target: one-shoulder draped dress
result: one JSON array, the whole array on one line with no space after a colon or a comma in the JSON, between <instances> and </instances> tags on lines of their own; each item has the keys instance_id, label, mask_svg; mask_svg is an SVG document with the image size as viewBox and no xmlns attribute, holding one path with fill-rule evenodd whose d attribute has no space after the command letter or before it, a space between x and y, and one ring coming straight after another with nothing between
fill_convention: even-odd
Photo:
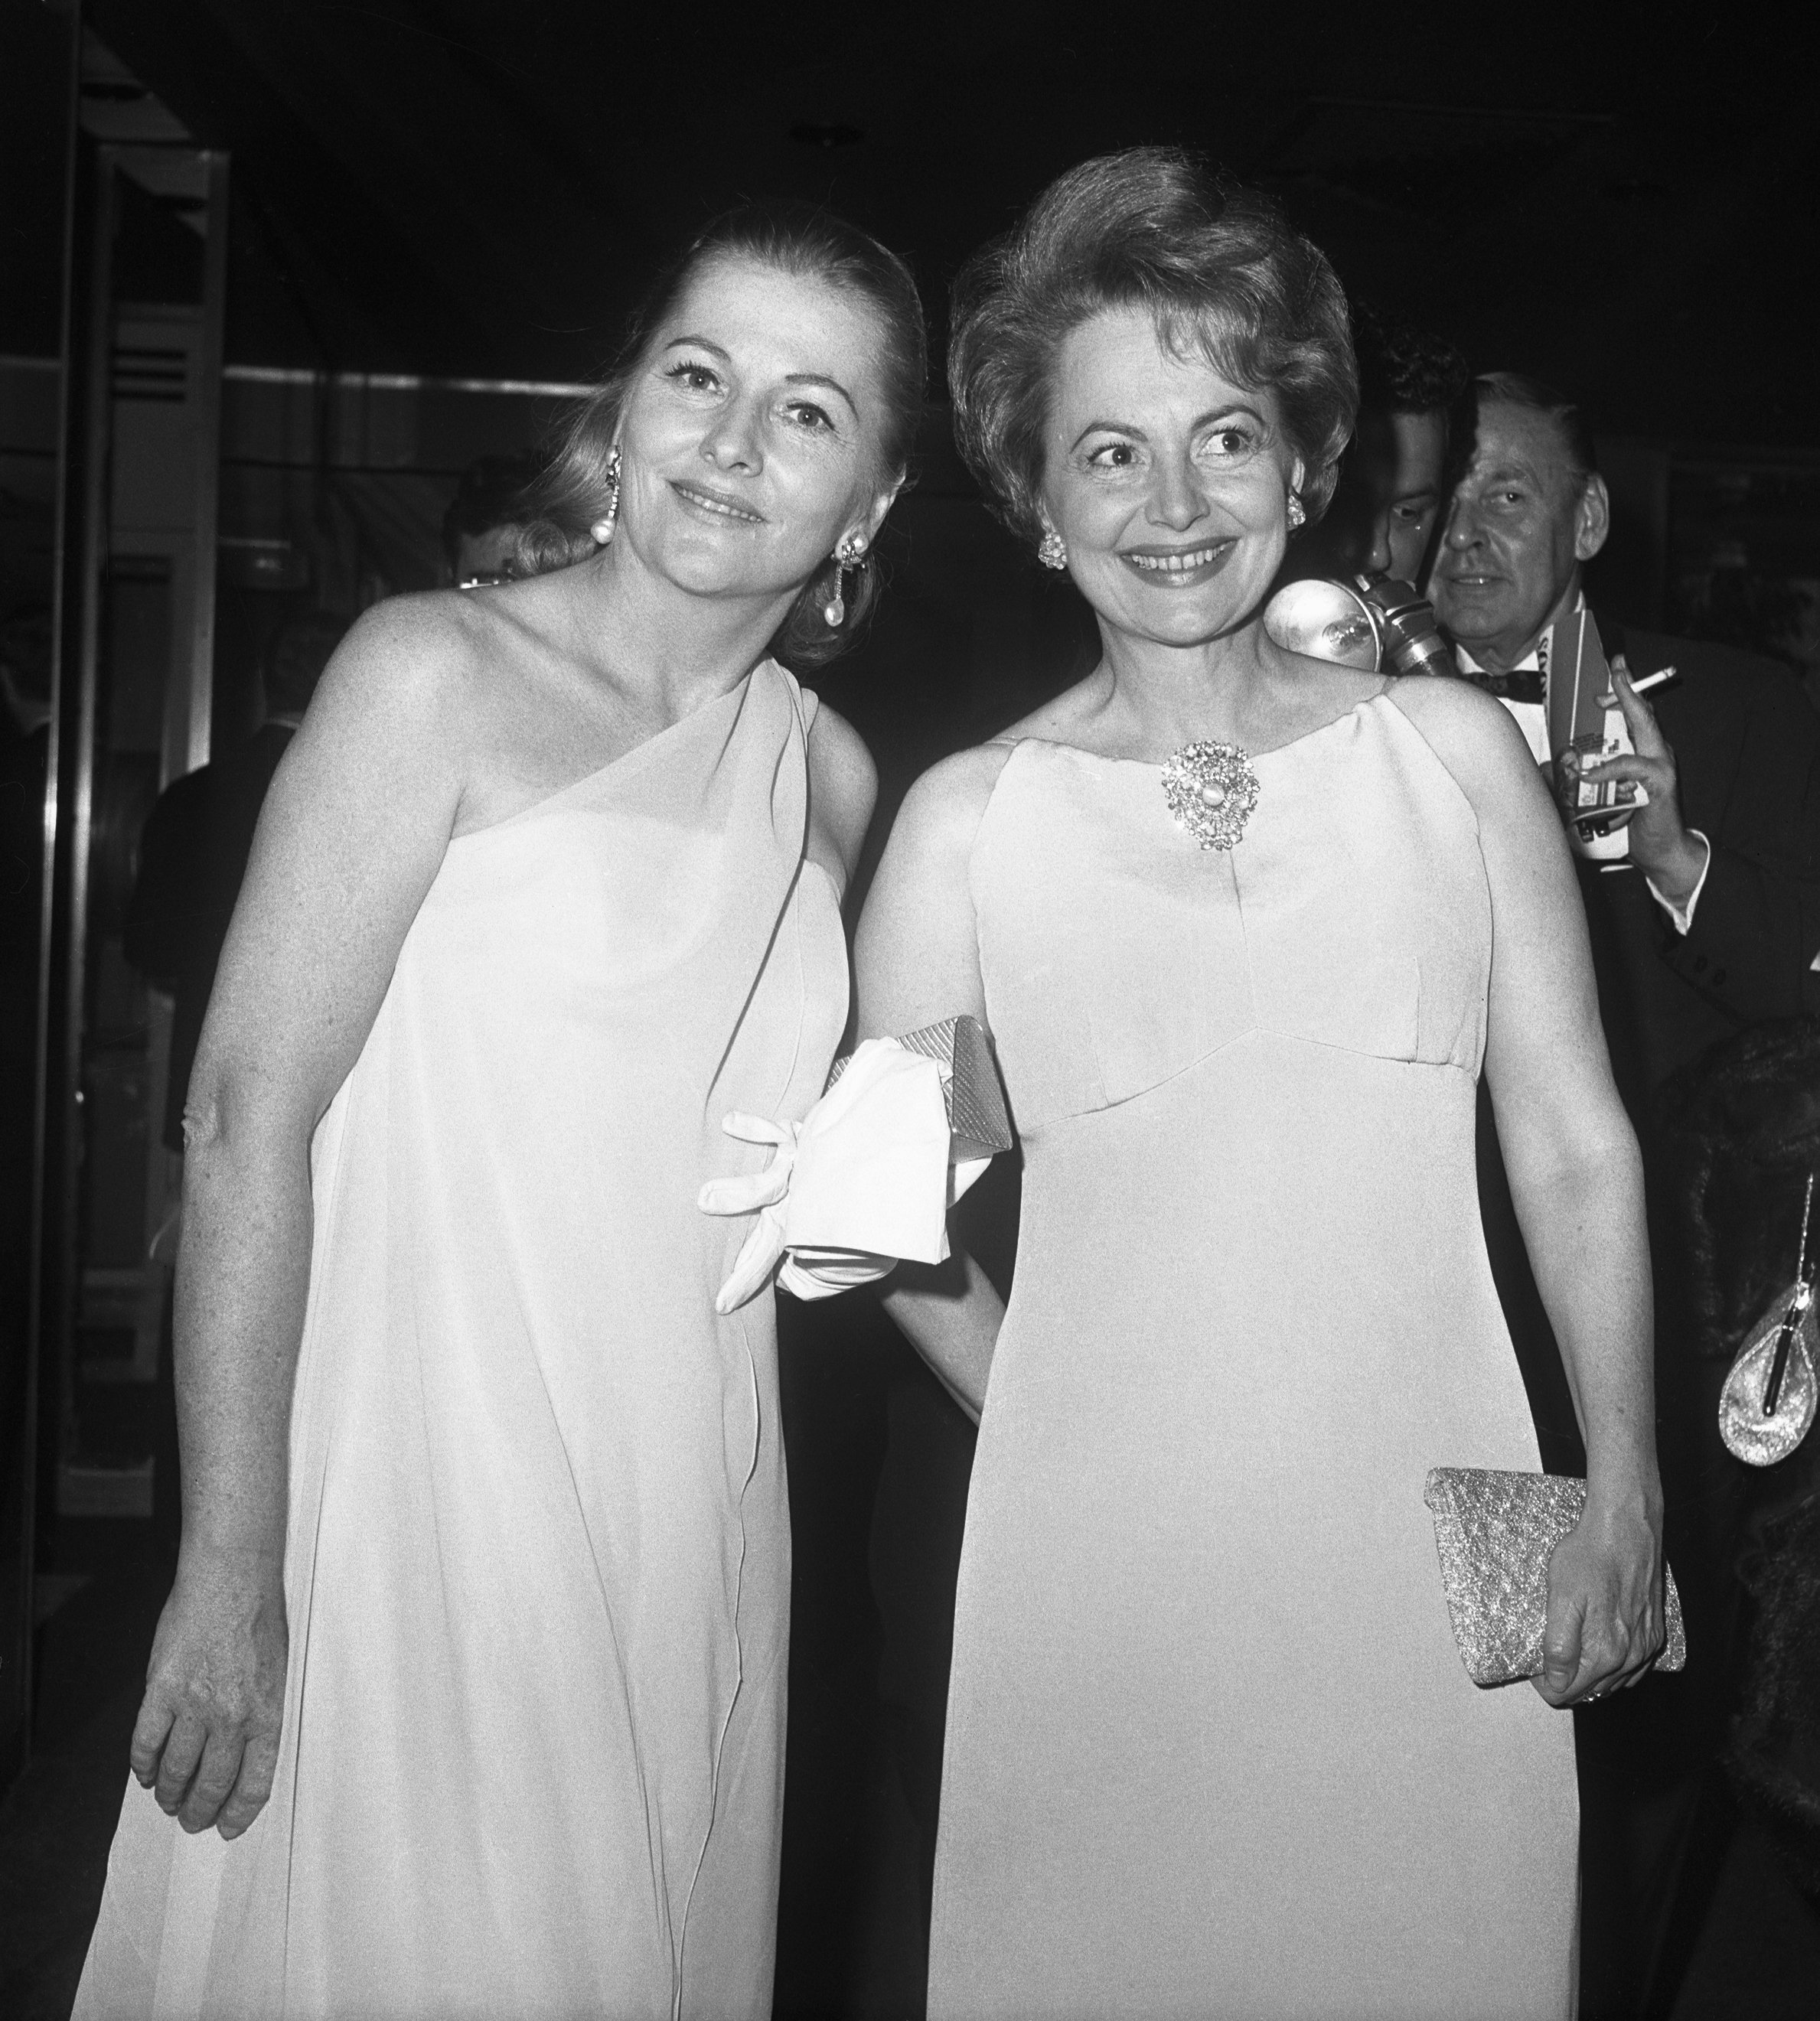
<instances>
[{"instance_id":1,"label":"one-shoulder draped dress","mask_svg":"<svg viewBox=\"0 0 1820 2021\"><path fill-rule=\"evenodd\" d=\"M1436 1464L1535 1469L1533 1424L1485 1254L1475 1183L1475 1095L1484 1040L1494 919L1475 814L1453 777L1388 693L1256 763L1261 794L1236 848L1203 851L1170 816L1158 768L1034 740L1016 745L994 787L970 861L985 999L1026 1160L1016 1280L989 1380L960 1572L936 1872L929 2005L932 2021L1183 2017L1407 2021L1565 2016L1574 2005L1577 1809L1571 1723L1525 1685L1486 1692L1468 1681L1450 1632L1423 1483Z\"/></svg>"},{"instance_id":2,"label":"one-shoulder draped dress","mask_svg":"<svg viewBox=\"0 0 1820 2021\"><path fill-rule=\"evenodd\" d=\"M286 1585L290 1643L282 1748L272 1799L243 1837L188 1837L129 1782L77 2017L756 2017L770 2012L782 1788L790 1552L771 1295L718 1318L713 1302L747 1228L697 1210L704 1179L758 1167L768 1154L722 1134L728 1110L800 1118L822 1088L848 1006L846 953L833 883L805 855L812 698L769 661L728 694L516 818L454 840L407 936L372 1032L314 1138L312 1274L293 1406Z\"/></svg>"}]
</instances>

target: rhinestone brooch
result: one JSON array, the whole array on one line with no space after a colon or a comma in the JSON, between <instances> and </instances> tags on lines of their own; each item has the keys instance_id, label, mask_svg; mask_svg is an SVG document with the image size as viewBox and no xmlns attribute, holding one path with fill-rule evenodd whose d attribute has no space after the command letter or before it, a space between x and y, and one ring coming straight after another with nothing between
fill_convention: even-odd
<instances>
[{"instance_id":1,"label":"rhinestone brooch","mask_svg":"<svg viewBox=\"0 0 1820 2021\"><path fill-rule=\"evenodd\" d=\"M1221 741L1190 742L1175 752L1163 769L1162 784L1165 799L1174 820L1197 839L1201 848L1229 851L1240 840L1259 796L1260 782L1249 757L1241 748Z\"/></svg>"}]
</instances>

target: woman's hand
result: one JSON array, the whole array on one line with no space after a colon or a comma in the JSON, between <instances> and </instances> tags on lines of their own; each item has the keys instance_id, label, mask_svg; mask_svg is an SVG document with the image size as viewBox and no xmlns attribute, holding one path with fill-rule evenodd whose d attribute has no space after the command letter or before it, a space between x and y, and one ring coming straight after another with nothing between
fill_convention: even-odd
<instances>
[{"instance_id":1,"label":"woman's hand","mask_svg":"<svg viewBox=\"0 0 1820 2021\"><path fill-rule=\"evenodd\" d=\"M1614 1505L1590 1493L1577 1526L1556 1547L1549 1564L1543 1672L1531 1681L1545 1699L1557 1707L1584 1703L1635 1684L1647 1673L1665 1640L1660 1514L1639 1498Z\"/></svg>"},{"instance_id":2,"label":"woman's hand","mask_svg":"<svg viewBox=\"0 0 1820 2021\"><path fill-rule=\"evenodd\" d=\"M280 1558L273 1553L216 1552L184 1546L175 1585L160 1619L130 1752L132 1771L165 1811L193 1834L216 1826L224 1840L236 1837L251 1824L270 1796L277 1761L284 1699L288 1638Z\"/></svg>"}]
</instances>

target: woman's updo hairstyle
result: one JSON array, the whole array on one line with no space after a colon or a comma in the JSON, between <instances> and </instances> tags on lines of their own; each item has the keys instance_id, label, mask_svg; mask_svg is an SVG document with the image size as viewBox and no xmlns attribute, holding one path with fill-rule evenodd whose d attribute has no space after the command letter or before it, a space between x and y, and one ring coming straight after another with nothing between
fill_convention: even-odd
<instances>
[{"instance_id":1,"label":"woman's updo hairstyle","mask_svg":"<svg viewBox=\"0 0 1820 2021\"><path fill-rule=\"evenodd\" d=\"M1147 147L1094 158L1072 169L1044 191L1017 228L983 248L964 267L953 288L949 379L960 451L1007 526L1033 544L1041 541L1044 441L1056 361L1063 341L1085 322L1108 310L1141 307L1153 316L1161 340L1179 356L1198 350L1224 377L1247 390L1274 389L1288 437L1308 472L1300 493L1311 523L1329 503L1358 404L1357 374L1344 293L1323 253L1286 224L1269 198L1224 180L1184 150Z\"/></svg>"},{"instance_id":2,"label":"woman's updo hairstyle","mask_svg":"<svg viewBox=\"0 0 1820 2021\"><path fill-rule=\"evenodd\" d=\"M724 260L747 260L863 297L876 314L881 333L877 353L885 414L878 454L880 481L907 470L927 389L927 340L921 304L911 275L903 261L870 236L825 210L797 205L748 205L716 217L655 279L629 321L622 344L603 379L559 428L541 476L529 491L534 516L520 530L517 559L525 574L542 574L564 568L598 552L590 529L605 513L613 492L606 474L625 404L653 336L704 268ZM846 577L846 621L837 631L822 619L836 575L832 557L811 579L771 643L772 652L805 665L830 660L858 635L877 594L877 572L870 551L864 563Z\"/></svg>"}]
</instances>

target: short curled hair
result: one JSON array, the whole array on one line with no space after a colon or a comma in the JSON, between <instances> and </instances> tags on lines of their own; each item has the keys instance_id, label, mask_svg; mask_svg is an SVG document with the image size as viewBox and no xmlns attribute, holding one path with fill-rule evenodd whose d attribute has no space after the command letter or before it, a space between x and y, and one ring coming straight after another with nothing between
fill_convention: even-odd
<instances>
[{"instance_id":1,"label":"short curled hair","mask_svg":"<svg viewBox=\"0 0 1820 2021\"><path fill-rule=\"evenodd\" d=\"M1311 522L1329 501L1358 405L1357 375L1344 293L1323 253L1286 224L1268 198L1227 180L1183 149L1145 147L1082 162L1049 185L1016 228L972 255L954 284L949 377L960 451L1005 524L1027 541L1041 541L1044 439L1056 359L1067 336L1100 312L1136 306L1152 314L1162 340L1180 355L1193 347L1236 385L1276 392L1286 434L1308 470L1301 494Z\"/></svg>"},{"instance_id":2,"label":"short curled hair","mask_svg":"<svg viewBox=\"0 0 1820 2021\"><path fill-rule=\"evenodd\" d=\"M746 259L862 297L875 314L881 334L877 351L885 415L877 461L881 478L907 473L928 388L927 339L921 304L911 272L899 258L868 235L826 210L808 206L750 204L717 217L656 276L629 319L620 347L603 377L562 424L527 497L531 515L518 536L518 565L527 575L559 570L597 552L591 527L603 517L612 493L607 472L626 402L652 337L703 269L723 259ZM830 557L806 584L771 643L771 652L804 665L830 661L858 636L877 592L877 571L870 554L846 583L848 617L837 630L821 614L833 591L836 566Z\"/></svg>"}]
</instances>

